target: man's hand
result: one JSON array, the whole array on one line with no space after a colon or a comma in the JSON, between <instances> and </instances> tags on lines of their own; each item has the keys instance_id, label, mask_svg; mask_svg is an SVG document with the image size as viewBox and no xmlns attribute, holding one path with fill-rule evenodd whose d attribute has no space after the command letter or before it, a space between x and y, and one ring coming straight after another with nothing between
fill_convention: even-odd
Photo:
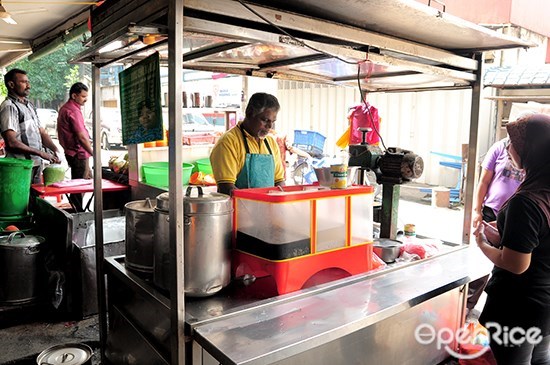
<instances>
[{"instance_id":1,"label":"man's hand","mask_svg":"<svg viewBox=\"0 0 550 365\"><path fill-rule=\"evenodd\" d=\"M54 151L54 154L52 154L42 151L39 156L43 159L50 162L51 163L58 163L62 162L60 160L55 153Z\"/></svg>"}]
</instances>

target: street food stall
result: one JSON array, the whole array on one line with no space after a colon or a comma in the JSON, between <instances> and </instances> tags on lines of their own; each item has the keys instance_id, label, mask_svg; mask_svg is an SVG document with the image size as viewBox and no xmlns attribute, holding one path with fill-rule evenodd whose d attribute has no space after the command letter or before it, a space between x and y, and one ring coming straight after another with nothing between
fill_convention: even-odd
<instances>
[{"instance_id":1,"label":"street food stall","mask_svg":"<svg viewBox=\"0 0 550 365\"><path fill-rule=\"evenodd\" d=\"M208 265L189 271L188 245L196 244L184 229L190 220L182 205L185 197L181 180L184 152L181 144L182 68L350 86L369 92L391 92L465 88L472 90L468 160L475 161L482 62L481 52L485 50L526 47L530 44L464 21L439 10L411 0L318 2L313 0L267 2L222 0L107 2L92 11L92 37L90 47L78 56L76 61L93 63L94 111L100 109L99 69L114 62L136 63L158 52L161 62L169 67L169 195L140 182L140 146L128 145L133 200L157 195L156 213L163 219L164 271L169 278L160 286L157 278L130 270L123 257L108 258L104 263L102 248L96 250L99 284L107 276L109 300L107 309L105 288L98 288L103 359L114 363L271 364L330 363L437 364L449 356L448 350L456 349L456 340L442 346L422 343L414 335L419 327L428 326L438 333L444 330L456 331L462 324L467 283L489 273L490 265L477 250L468 248L475 164L467 166L463 243L443 243L437 256L418 261L388 265L375 271L364 258L370 254L372 239L372 190L355 185L337 193L299 187L292 191L263 191L254 196L240 196L245 202L235 202L234 210L257 209L256 220L266 214L287 218L285 209L310 212L309 219L301 223L309 243L302 247L300 235L293 234L293 250L264 253L257 249L281 232L263 232L272 222L259 220L250 227L239 227L239 213L233 215L233 235L238 259L232 263L232 278L196 295L187 285L188 279L228 263L212 259ZM396 207L403 176L388 176L385 182L381 233L388 238L395 236ZM414 171L419 165L406 165L403 151L387 149L391 156L385 160L400 172L404 166ZM319 228L336 228L342 247L332 247L333 242ZM100 178L96 182L96 222L102 222ZM332 213L339 226L322 225L317 218ZM344 252L357 256L357 266L350 267L349 256L337 256ZM281 235L286 235L290 219L282 220ZM211 203L227 208L218 195ZM96 242L102 242L101 226L96 231ZM192 202L192 213L199 212L199 202ZM329 270L329 279L315 276ZM358 164L368 168L375 159ZM336 268L327 263L334 260L340 263ZM290 282L301 274L300 283ZM304 274L306 266L314 270ZM94 151L100 151L97 140Z\"/></svg>"}]
</instances>

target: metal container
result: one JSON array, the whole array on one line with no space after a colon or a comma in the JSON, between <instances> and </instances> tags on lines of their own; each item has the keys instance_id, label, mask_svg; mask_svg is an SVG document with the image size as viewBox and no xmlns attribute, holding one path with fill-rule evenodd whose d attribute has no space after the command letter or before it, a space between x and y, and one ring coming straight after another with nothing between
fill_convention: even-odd
<instances>
[{"instance_id":1,"label":"metal container","mask_svg":"<svg viewBox=\"0 0 550 365\"><path fill-rule=\"evenodd\" d=\"M232 217L232 200L228 195L216 193L203 193L202 187L196 187L199 194L195 197L191 197L192 187L188 187L184 199L184 259L185 293L191 296L207 296L216 293L228 284L230 280L230 260ZM169 235L169 192L158 195L155 211L155 222L154 271L153 280L154 284L161 288L166 289L170 287L170 261L171 257Z\"/></svg>"},{"instance_id":2,"label":"metal container","mask_svg":"<svg viewBox=\"0 0 550 365\"><path fill-rule=\"evenodd\" d=\"M327 187L331 187L333 180L333 176L331 172L331 167L319 167L314 169L315 174L320 186ZM352 185L357 182L357 172L359 168L358 166L348 166L347 171L347 182L346 186L348 187Z\"/></svg>"},{"instance_id":3,"label":"metal container","mask_svg":"<svg viewBox=\"0 0 550 365\"><path fill-rule=\"evenodd\" d=\"M36 361L37 365L87 365L91 364L91 359L93 352L89 346L84 344L65 344L63 345L59 345L53 346L41 352L38 356Z\"/></svg>"},{"instance_id":4,"label":"metal container","mask_svg":"<svg viewBox=\"0 0 550 365\"><path fill-rule=\"evenodd\" d=\"M388 239L381 238L375 240L373 244L373 252L382 259L385 263L393 263L399 257L402 244L400 241Z\"/></svg>"},{"instance_id":5,"label":"metal container","mask_svg":"<svg viewBox=\"0 0 550 365\"><path fill-rule=\"evenodd\" d=\"M39 298L40 292L43 286L39 279L44 277L41 271L43 267L43 258L40 245L45 241L44 237L27 235L20 231L16 231L8 236L0 237L0 303L17 305L34 302Z\"/></svg>"},{"instance_id":6,"label":"metal container","mask_svg":"<svg viewBox=\"0 0 550 365\"><path fill-rule=\"evenodd\" d=\"M129 202L125 205L126 219L125 264L128 269L148 274L153 274L153 255L154 233L154 210L156 203L152 203L148 197L146 200L141 200Z\"/></svg>"}]
</instances>

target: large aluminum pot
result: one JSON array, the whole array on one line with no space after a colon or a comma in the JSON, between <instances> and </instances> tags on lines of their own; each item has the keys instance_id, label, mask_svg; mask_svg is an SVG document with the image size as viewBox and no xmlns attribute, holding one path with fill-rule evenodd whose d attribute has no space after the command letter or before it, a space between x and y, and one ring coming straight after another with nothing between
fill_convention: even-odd
<instances>
[{"instance_id":1,"label":"large aluminum pot","mask_svg":"<svg viewBox=\"0 0 550 365\"><path fill-rule=\"evenodd\" d=\"M202 187L196 187L199 194L195 197L191 197L192 187L188 187L184 199L184 259L185 293L190 296L207 296L216 293L228 284L230 280L230 258L233 202L228 195L216 193L203 193ZM157 205L155 209L155 225L154 270L153 283L163 289L169 289L172 278L170 276L169 206L169 193L162 193L157 198Z\"/></svg>"},{"instance_id":2,"label":"large aluminum pot","mask_svg":"<svg viewBox=\"0 0 550 365\"><path fill-rule=\"evenodd\" d=\"M40 246L46 240L42 237L38 236L25 235L22 231L12 232L9 236L0 237L0 303L11 305L16 305L34 302L39 298L43 284L39 280L44 277L42 270L44 264Z\"/></svg>"},{"instance_id":3,"label":"large aluminum pot","mask_svg":"<svg viewBox=\"0 0 550 365\"><path fill-rule=\"evenodd\" d=\"M147 274L153 274L153 254L154 232L154 210L156 203L147 198L146 200L141 200L129 202L125 205L126 218L125 253L126 253L125 260L126 267L134 271Z\"/></svg>"}]
</instances>

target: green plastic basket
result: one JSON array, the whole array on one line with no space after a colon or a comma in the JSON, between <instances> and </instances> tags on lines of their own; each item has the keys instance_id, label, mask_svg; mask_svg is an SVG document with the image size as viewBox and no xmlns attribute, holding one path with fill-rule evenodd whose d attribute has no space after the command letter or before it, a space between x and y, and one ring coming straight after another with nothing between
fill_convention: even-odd
<instances>
[{"instance_id":1,"label":"green plastic basket","mask_svg":"<svg viewBox=\"0 0 550 365\"><path fill-rule=\"evenodd\" d=\"M204 158L196 161L195 163L199 172L203 172L205 174L213 174L211 163L209 158Z\"/></svg>"},{"instance_id":2,"label":"green plastic basket","mask_svg":"<svg viewBox=\"0 0 550 365\"><path fill-rule=\"evenodd\" d=\"M144 179L147 184L152 185L157 187L166 188L169 186L169 162L150 162L148 163L143 163L142 167ZM194 165L190 163L182 163L182 185L188 185L189 181Z\"/></svg>"}]
</instances>

